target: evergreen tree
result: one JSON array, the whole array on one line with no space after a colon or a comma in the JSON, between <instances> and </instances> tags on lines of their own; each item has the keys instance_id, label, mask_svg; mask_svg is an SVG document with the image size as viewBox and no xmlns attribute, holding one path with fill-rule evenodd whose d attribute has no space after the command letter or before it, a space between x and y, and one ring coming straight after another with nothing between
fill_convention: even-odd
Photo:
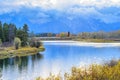
<instances>
[{"instance_id":1,"label":"evergreen tree","mask_svg":"<svg viewBox=\"0 0 120 80\"><path fill-rule=\"evenodd\" d=\"M2 39L2 24L0 20L0 39Z\"/></svg>"},{"instance_id":2,"label":"evergreen tree","mask_svg":"<svg viewBox=\"0 0 120 80\"><path fill-rule=\"evenodd\" d=\"M23 30L27 35L29 30L28 27L28 26L29 25L25 24L24 23Z\"/></svg>"},{"instance_id":3,"label":"evergreen tree","mask_svg":"<svg viewBox=\"0 0 120 80\"><path fill-rule=\"evenodd\" d=\"M19 28L16 33L16 37L20 38L21 42L23 41L23 38L24 34L23 36L24 33L22 29L20 28Z\"/></svg>"},{"instance_id":4,"label":"evergreen tree","mask_svg":"<svg viewBox=\"0 0 120 80\"><path fill-rule=\"evenodd\" d=\"M9 42L13 42L16 34L16 26L13 24L9 24L9 28L8 33L9 33L8 38L9 36Z\"/></svg>"},{"instance_id":5,"label":"evergreen tree","mask_svg":"<svg viewBox=\"0 0 120 80\"><path fill-rule=\"evenodd\" d=\"M3 26L4 39L5 42L8 42L9 40L9 28L7 23L4 23Z\"/></svg>"},{"instance_id":6,"label":"evergreen tree","mask_svg":"<svg viewBox=\"0 0 120 80\"><path fill-rule=\"evenodd\" d=\"M2 41L3 43L4 41L4 35L3 31L2 22L0 20L0 38Z\"/></svg>"},{"instance_id":7,"label":"evergreen tree","mask_svg":"<svg viewBox=\"0 0 120 80\"><path fill-rule=\"evenodd\" d=\"M2 40L0 38L0 48L2 44Z\"/></svg>"},{"instance_id":8,"label":"evergreen tree","mask_svg":"<svg viewBox=\"0 0 120 80\"><path fill-rule=\"evenodd\" d=\"M25 25L21 28L17 29L16 25L12 24L9 24L9 25L6 23L5 22L2 27L2 23L0 21L0 40L1 38L2 42L6 42L13 43L13 42L15 38L16 37L20 38L21 42L21 46L26 46L28 41L29 33L28 34L29 29L28 31L28 25L27 24L23 24ZM12 44L11 43L11 45L12 45Z\"/></svg>"},{"instance_id":9,"label":"evergreen tree","mask_svg":"<svg viewBox=\"0 0 120 80\"><path fill-rule=\"evenodd\" d=\"M26 46L28 41L28 35L29 37L28 30L29 32L27 24L24 24L22 31L23 33L22 32L23 37L22 42L22 46Z\"/></svg>"},{"instance_id":10,"label":"evergreen tree","mask_svg":"<svg viewBox=\"0 0 120 80\"><path fill-rule=\"evenodd\" d=\"M19 39L20 37L21 42L21 46L26 46L28 41L28 26L25 24L22 29L20 27L17 31L16 35Z\"/></svg>"}]
</instances>

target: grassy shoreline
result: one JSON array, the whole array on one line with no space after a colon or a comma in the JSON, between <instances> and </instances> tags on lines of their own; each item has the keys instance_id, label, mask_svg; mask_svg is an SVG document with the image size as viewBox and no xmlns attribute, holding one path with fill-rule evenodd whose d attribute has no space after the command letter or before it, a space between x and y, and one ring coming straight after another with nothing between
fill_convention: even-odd
<instances>
[{"instance_id":1,"label":"grassy shoreline","mask_svg":"<svg viewBox=\"0 0 120 80\"><path fill-rule=\"evenodd\" d=\"M78 38L74 38L70 40L42 40L42 42L52 42L59 41L57 42L64 41L64 42L71 41L77 41L84 42L88 42L101 43L119 43L120 41L107 39L84 39Z\"/></svg>"},{"instance_id":2,"label":"grassy shoreline","mask_svg":"<svg viewBox=\"0 0 120 80\"><path fill-rule=\"evenodd\" d=\"M108 43L119 42L117 41L104 39L74 39L74 41L80 41L85 42L89 42L102 43Z\"/></svg>"},{"instance_id":3,"label":"grassy shoreline","mask_svg":"<svg viewBox=\"0 0 120 80\"><path fill-rule=\"evenodd\" d=\"M9 47L2 50L0 50L0 59L2 59L14 57L18 57L31 55L36 54L45 50L46 49L42 46L38 48L32 47L22 47L17 50L14 49L14 47Z\"/></svg>"}]
</instances>

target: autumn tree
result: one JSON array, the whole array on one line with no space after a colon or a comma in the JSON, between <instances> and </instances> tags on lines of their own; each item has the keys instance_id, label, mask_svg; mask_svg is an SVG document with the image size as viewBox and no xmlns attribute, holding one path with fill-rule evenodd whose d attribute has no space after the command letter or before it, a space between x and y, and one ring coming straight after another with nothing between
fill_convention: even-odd
<instances>
[{"instance_id":1,"label":"autumn tree","mask_svg":"<svg viewBox=\"0 0 120 80\"><path fill-rule=\"evenodd\" d=\"M15 49L19 49L20 45L21 47L21 42L20 38L16 37L14 40Z\"/></svg>"}]
</instances>

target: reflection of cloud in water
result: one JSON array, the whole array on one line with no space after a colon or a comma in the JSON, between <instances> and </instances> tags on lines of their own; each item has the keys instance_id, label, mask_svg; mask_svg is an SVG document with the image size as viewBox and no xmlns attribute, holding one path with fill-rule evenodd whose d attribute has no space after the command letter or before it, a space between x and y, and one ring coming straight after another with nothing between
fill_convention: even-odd
<instances>
[{"instance_id":1,"label":"reflection of cloud in water","mask_svg":"<svg viewBox=\"0 0 120 80\"><path fill-rule=\"evenodd\" d=\"M59 60L56 60L52 61L48 63L48 61L45 61L45 63L39 67L41 67L40 75L42 75L42 77L46 77L50 75L50 73L55 74L55 75L59 74L59 73L62 69L63 66L61 66L62 62Z\"/></svg>"}]
</instances>

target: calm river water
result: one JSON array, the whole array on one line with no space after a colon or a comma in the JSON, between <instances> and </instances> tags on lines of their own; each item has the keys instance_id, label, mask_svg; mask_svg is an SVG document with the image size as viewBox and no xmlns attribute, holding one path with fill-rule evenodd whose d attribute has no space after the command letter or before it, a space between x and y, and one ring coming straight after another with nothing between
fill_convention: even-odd
<instances>
[{"instance_id":1,"label":"calm river water","mask_svg":"<svg viewBox=\"0 0 120 80\"><path fill-rule=\"evenodd\" d=\"M5 80L33 80L37 77L39 76L46 77L51 73L55 74L59 74L59 73L63 74L65 72L70 72L71 68L74 66L78 67L82 66L86 66L92 63L101 64L106 61L108 61L112 59L119 59L120 57L120 47L112 47L109 45L110 46L99 47L86 45L87 46L79 45L68 45L71 44L75 44L71 42L66 44L67 43L62 42L57 43L53 42L44 42L45 49L46 49L45 51L35 55L25 57L17 58L19 57L13 58L8 59L0 60L0 79Z\"/></svg>"}]
</instances>

